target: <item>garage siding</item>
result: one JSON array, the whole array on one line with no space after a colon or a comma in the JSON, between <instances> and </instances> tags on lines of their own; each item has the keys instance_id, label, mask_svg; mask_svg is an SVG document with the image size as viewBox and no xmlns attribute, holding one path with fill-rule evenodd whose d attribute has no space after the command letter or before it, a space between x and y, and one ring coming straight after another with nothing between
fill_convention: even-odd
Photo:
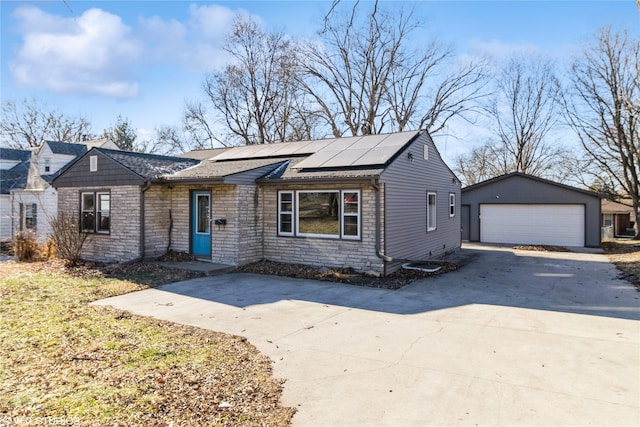
<instances>
[{"instance_id":1,"label":"garage siding","mask_svg":"<svg viewBox=\"0 0 640 427\"><path fill-rule=\"evenodd\" d=\"M600 198L597 194L521 173L514 173L505 175L467 187L462 190L462 205L469 205L469 214L468 223L462 226L463 230L468 229L468 236L470 241L486 241L485 236L481 236L481 205L580 205L584 207L583 225L584 233L584 241L578 246L600 247ZM574 220L567 219L568 223ZM534 243L530 241L521 243ZM487 220L486 216L483 220Z\"/></svg>"},{"instance_id":2,"label":"garage siding","mask_svg":"<svg viewBox=\"0 0 640 427\"><path fill-rule=\"evenodd\" d=\"M480 205L480 238L481 242L498 243L529 244L575 246L584 246L585 242L584 227L584 205L516 205L493 204L489 205Z\"/></svg>"}]
</instances>

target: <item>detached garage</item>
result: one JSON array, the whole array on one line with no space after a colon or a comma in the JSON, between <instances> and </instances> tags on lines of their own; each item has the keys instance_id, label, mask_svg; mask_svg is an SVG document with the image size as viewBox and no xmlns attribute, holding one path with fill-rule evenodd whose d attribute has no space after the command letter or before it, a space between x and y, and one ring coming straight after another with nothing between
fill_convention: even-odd
<instances>
[{"instance_id":1,"label":"detached garage","mask_svg":"<svg viewBox=\"0 0 640 427\"><path fill-rule=\"evenodd\" d=\"M479 183L462 189L462 240L490 243L526 244L600 247L600 195L595 193L520 173L512 173Z\"/></svg>"}]
</instances>

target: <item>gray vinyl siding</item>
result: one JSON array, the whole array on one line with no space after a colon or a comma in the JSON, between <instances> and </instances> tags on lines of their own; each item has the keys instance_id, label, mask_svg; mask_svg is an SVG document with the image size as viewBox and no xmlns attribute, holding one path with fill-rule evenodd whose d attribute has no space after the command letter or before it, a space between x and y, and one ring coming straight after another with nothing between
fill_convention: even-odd
<instances>
[{"instance_id":1,"label":"gray vinyl siding","mask_svg":"<svg viewBox=\"0 0 640 427\"><path fill-rule=\"evenodd\" d=\"M469 241L480 241L480 204L581 204L585 206L585 247L600 247L600 213L601 203L599 197L579 190L575 190L561 185L557 185L520 175L513 175L491 181L486 184L481 184L466 188L463 193L463 203L470 206L469 219Z\"/></svg>"},{"instance_id":2,"label":"gray vinyl siding","mask_svg":"<svg viewBox=\"0 0 640 427\"><path fill-rule=\"evenodd\" d=\"M69 187L79 187L137 185L142 185L144 182L143 178L120 165L98 152L93 151L97 158L98 167L96 172L90 172L90 154L81 158L62 175L55 180L55 184L56 188Z\"/></svg>"},{"instance_id":3,"label":"gray vinyl siding","mask_svg":"<svg viewBox=\"0 0 640 427\"><path fill-rule=\"evenodd\" d=\"M442 160L428 134L424 133L398 156L385 170L380 176L385 188L385 218L384 222L385 254L393 258L417 260L425 260L437 257L460 248L460 195L461 187L459 181ZM437 204L436 230L428 231L426 213L428 192L436 192ZM456 203L455 216L449 217L449 193L455 194ZM398 268L399 263L394 263L388 266L388 272ZM429 153L428 160L424 160L424 147L426 143Z\"/></svg>"}]
</instances>

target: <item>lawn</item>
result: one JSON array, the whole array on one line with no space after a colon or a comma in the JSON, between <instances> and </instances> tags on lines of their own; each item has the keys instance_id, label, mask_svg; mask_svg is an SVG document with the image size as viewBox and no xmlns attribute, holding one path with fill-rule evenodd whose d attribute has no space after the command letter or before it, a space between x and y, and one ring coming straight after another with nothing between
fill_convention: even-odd
<instances>
[{"instance_id":1,"label":"lawn","mask_svg":"<svg viewBox=\"0 0 640 427\"><path fill-rule=\"evenodd\" d=\"M189 425L289 425L295 409L280 406L282 382L273 378L271 363L242 337L232 336L138 316L108 307L95 307L87 304L94 300L137 290L162 282L181 278L178 273L143 266L107 270L93 267L67 268L58 262L24 263L0 261L0 425L174 426Z\"/></svg>"},{"instance_id":2,"label":"lawn","mask_svg":"<svg viewBox=\"0 0 640 427\"><path fill-rule=\"evenodd\" d=\"M621 272L620 277L635 285L640 292L640 241L627 239L617 239L614 241L603 242L602 246L609 259Z\"/></svg>"}]
</instances>

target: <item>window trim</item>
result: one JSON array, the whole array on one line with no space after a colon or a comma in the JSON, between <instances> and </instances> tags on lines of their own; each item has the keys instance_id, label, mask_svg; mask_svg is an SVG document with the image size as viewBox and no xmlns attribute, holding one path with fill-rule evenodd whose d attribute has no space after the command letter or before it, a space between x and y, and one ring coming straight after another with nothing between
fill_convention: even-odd
<instances>
[{"instance_id":1,"label":"window trim","mask_svg":"<svg viewBox=\"0 0 640 427\"><path fill-rule=\"evenodd\" d=\"M362 189L353 188L351 189L327 189L277 190L277 219L276 224L278 236L287 237L334 239L357 241L362 239ZM306 233L300 232L299 207L300 194L305 193L333 193L337 194L339 198L338 207L338 234L326 234ZM344 196L349 193L353 193L357 194L357 212L346 212ZM345 217L357 217L357 235L350 235L345 233ZM292 225L291 232L282 232L282 215L291 214ZM282 211L282 194L291 194L292 211Z\"/></svg>"},{"instance_id":2,"label":"window trim","mask_svg":"<svg viewBox=\"0 0 640 427\"><path fill-rule=\"evenodd\" d=\"M427 232L433 231L437 229L437 192L432 192L428 191L427 194L426 204L427 222L426 221L427 228ZM430 209L430 197L433 196L433 209ZM431 215L433 215L433 226L430 226L431 222Z\"/></svg>"},{"instance_id":3,"label":"window trim","mask_svg":"<svg viewBox=\"0 0 640 427\"><path fill-rule=\"evenodd\" d=\"M284 191L278 191L277 201L278 205L278 213L277 226L278 236L286 236L288 237L295 236L296 225L295 216L295 192L290 190ZM282 231L282 215L291 215L291 232ZM282 210L282 195L289 194L290 196L291 210L289 211Z\"/></svg>"},{"instance_id":4,"label":"window trim","mask_svg":"<svg viewBox=\"0 0 640 427\"><path fill-rule=\"evenodd\" d=\"M356 189L347 189L345 190L341 190L340 195L341 204L340 208L341 212L340 219L340 234L342 239L355 240L361 240L361 191ZM353 193L357 194L357 213L346 212L344 208L346 203L345 198L345 193ZM348 235L344 233L345 225L345 217L356 217L357 221L357 230L356 235Z\"/></svg>"},{"instance_id":5,"label":"window trim","mask_svg":"<svg viewBox=\"0 0 640 427\"><path fill-rule=\"evenodd\" d=\"M449 216L450 218L455 217L456 213L456 194L454 193L449 193Z\"/></svg>"},{"instance_id":6,"label":"window trim","mask_svg":"<svg viewBox=\"0 0 640 427\"><path fill-rule=\"evenodd\" d=\"M112 207L110 191L80 191L80 230L82 233L97 234L103 234L107 235L110 234L112 213ZM101 204L101 196L107 195L109 199L109 228L107 229L100 228L99 221L104 210L100 208ZM85 212L93 214L93 225L92 229L84 228L84 222L83 220ZM93 209L85 209L84 203L85 199L85 195L91 195L93 198Z\"/></svg>"}]
</instances>

